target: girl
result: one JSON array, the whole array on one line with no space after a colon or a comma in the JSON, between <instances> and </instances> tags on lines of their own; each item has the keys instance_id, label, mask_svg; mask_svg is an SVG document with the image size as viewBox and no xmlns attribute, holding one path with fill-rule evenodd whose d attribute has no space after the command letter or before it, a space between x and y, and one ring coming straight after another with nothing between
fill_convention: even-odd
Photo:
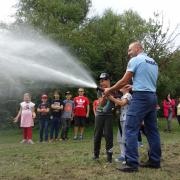
<instances>
[{"instance_id":1,"label":"girl","mask_svg":"<svg viewBox=\"0 0 180 180\"><path fill-rule=\"evenodd\" d=\"M175 113L177 117L177 118L180 126L180 97L179 97L177 102L175 106Z\"/></svg>"},{"instance_id":2,"label":"girl","mask_svg":"<svg viewBox=\"0 0 180 180\"><path fill-rule=\"evenodd\" d=\"M126 115L129 105L129 103L132 97L130 93L128 92L130 91L125 88L127 87L123 87L123 88L119 90L123 93L123 97L122 95L121 99L116 99L111 96L108 96L108 99L115 102L117 105L121 106L121 112L120 119L118 121L118 127L119 125L117 136L117 142L119 142L121 151L121 156L114 160L117 162L124 161L125 159L125 152L126 148L125 139L124 126L125 128Z\"/></svg>"},{"instance_id":3,"label":"girl","mask_svg":"<svg viewBox=\"0 0 180 180\"><path fill-rule=\"evenodd\" d=\"M164 131L165 133L169 128L169 132L171 132L170 125L170 123L173 117L173 115L175 116L174 108L175 102L173 98L172 100L171 94L167 94L166 97L166 98L163 103L164 109L164 115L167 119L167 123L166 127Z\"/></svg>"},{"instance_id":4,"label":"girl","mask_svg":"<svg viewBox=\"0 0 180 180\"><path fill-rule=\"evenodd\" d=\"M21 114L21 122L20 126L23 127L23 133L24 139L19 143L23 144L21 143L27 143L27 136L28 138L28 143L31 144L35 144L32 140L32 126L34 126L34 120L32 120L36 117L35 110L35 104L31 102L31 97L29 93L25 93L27 94L24 94L24 102L20 103L20 110L17 116L14 120L14 122L17 122L19 117L20 117Z\"/></svg>"}]
</instances>

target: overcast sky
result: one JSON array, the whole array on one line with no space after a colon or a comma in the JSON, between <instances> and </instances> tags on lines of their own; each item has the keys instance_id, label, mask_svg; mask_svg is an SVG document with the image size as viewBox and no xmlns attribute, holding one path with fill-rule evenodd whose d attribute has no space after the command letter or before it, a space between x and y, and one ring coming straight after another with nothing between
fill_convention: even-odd
<instances>
[{"instance_id":1,"label":"overcast sky","mask_svg":"<svg viewBox=\"0 0 180 180\"><path fill-rule=\"evenodd\" d=\"M123 13L124 10L129 10L130 8L133 10L138 12L141 17L146 19L148 21L149 17L154 18L153 13L154 12L163 12L164 18L164 28L168 28L168 23L170 23L171 30L173 30L180 21L180 19L179 0L163 1L165 0L153 0L149 1L141 0L126 0L122 1L118 0L92 0L92 4L93 6L89 15L90 16L96 15L97 13L102 16L103 11L107 8L111 8L118 13ZM0 0L0 21L11 22L13 18L9 16L16 11L11 7L19 0Z\"/></svg>"},{"instance_id":2,"label":"overcast sky","mask_svg":"<svg viewBox=\"0 0 180 180\"><path fill-rule=\"evenodd\" d=\"M165 0L153 0L149 1L139 0L126 0L122 1L118 0L92 0L93 7L90 14L91 15L97 14L101 15L106 8L111 8L119 13L121 13L125 10L131 9L137 11L143 19L144 18L148 20L150 16L151 17L153 18L153 12L163 12L163 13L165 17L165 23L168 25L169 20L171 24L171 26L176 26L177 23L180 23L180 15L179 4L179 0L163 1ZM11 19L9 16L14 12L15 12L12 7L18 0L0 0L0 20L3 21L10 21Z\"/></svg>"}]
</instances>

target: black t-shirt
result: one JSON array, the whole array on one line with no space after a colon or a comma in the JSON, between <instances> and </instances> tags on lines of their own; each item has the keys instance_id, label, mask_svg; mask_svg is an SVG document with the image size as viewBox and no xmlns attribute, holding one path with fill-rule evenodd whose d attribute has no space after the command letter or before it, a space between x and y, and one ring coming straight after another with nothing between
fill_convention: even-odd
<instances>
[{"instance_id":1,"label":"black t-shirt","mask_svg":"<svg viewBox=\"0 0 180 180\"><path fill-rule=\"evenodd\" d=\"M61 110L52 109L52 116L55 117L61 117ZM52 100L52 103L50 103L55 105L53 106L59 106L63 105L64 107L64 102L63 101L59 99L60 100Z\"/></svg>"},{"instance_id":2,"label":"black t-shirt","mask_svg":"<svg viewBox=\"0 0 180 180\"><path fill-rule=\"evenodd\" d=\"M49 120L49 113L41 113L43 112L39 113L39 120L46 120L44 121ZM43 104L42 103L38 105L38 108L41 109L45 109L49 108L50 110L50 106L49 103Z\"/></svg>"}]
</instances>

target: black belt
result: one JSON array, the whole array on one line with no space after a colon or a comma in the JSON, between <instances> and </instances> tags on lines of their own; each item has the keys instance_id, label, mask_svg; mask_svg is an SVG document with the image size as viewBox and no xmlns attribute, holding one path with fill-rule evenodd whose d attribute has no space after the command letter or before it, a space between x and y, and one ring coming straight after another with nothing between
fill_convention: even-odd
<instances>
[{"instance_id":1,"label":"black belt","mask_svg":"<svg viewBox=\"0 0 180 180\"><path fill-rule=\"evenodd\" d=\"M146 91L133 91L133 93L154 93L156 92Z\"/></svg>"}]
</instances>

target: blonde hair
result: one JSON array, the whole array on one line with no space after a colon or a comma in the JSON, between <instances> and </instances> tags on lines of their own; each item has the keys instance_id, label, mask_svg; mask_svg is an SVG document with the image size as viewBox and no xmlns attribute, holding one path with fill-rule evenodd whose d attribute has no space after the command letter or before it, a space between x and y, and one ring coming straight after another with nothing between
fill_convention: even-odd
<instances>
[{"instance_id":1,"label":"blonde hair","mask_svg":"<svg viewBox=\"0 0 180 180\"><path fill-rule=\"evenodd\" d=\"M78 91L80 90L84 91L84 89L83 88L79 88Z\"/></svg>"},{"instance_id":2,"label":"blonde hair","mask_svg":"<svg viewBox=\"0 0 180 180\"><path fill-rule=\"evenodd\" d=\"M29 93L25 93L24 96L24 97L27 96L31 99L31 95Z\"/></svg>"}]
</instances>

